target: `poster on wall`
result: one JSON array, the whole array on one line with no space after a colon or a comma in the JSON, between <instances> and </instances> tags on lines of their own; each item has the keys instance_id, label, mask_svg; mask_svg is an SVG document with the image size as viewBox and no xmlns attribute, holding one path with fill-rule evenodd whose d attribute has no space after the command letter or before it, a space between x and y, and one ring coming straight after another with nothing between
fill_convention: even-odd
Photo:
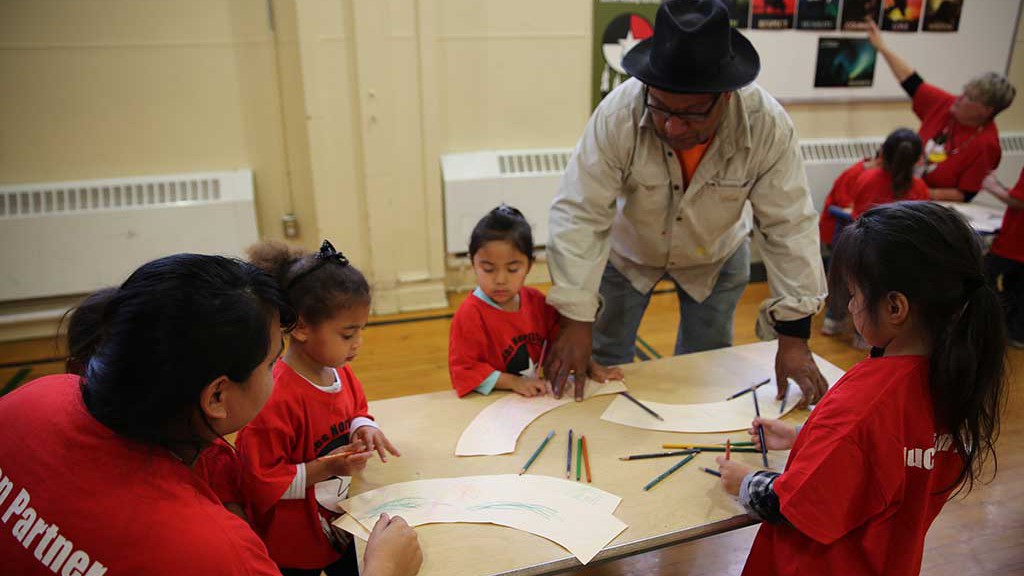
<instances>
[{"instance_id":1,"label":"poster on wall","mask_svg":"<svg viewBox=\"0 0 1024 576\"><path fill-rule=\"evenodd\" d=\"M843 3L841 25L841 29L845 31L863 31L868 29L868 25L865 19L870 18L876 22L879 22L879 16L881 8L881 4L880 0L845 0Z\"/></svg>"},{"instance_id":2,"label":"poster on wall","mask_svg":"<svg viewBox=\"0 0 1024 576\"><path fill-rule=\"evenodd\" d=\"M963 1L961 0L926 0L926 7L924 18L923 30L929 32L954 32L958 31Z\"/></svg>"},{"instance_id":3,"label":"poster on wall","mask_svg":"<svg viewBox=\"0 0 1024 576\"><path fill-rule=\"evenodd\" d=\"M740 29L747 29L749 22L750 4L750 0L722 0L727 7L732 27Z\"/></svg>"},{"instance_id":4,"label":"poster on wall","mask_svg":"<svg viewBox=\"0 0 1024 576\"><path fill-rule=\"evenodd\" d=\"M596 108L602 99L616 87L630 77L620 65L624 55L641 41L653 35L653 24L660 0L614 1L594 0L594 48L592 52L592 107Z\"/></svg>"},{"instance_id":5,"label":"poster on wall","mask_svg":"<svg viewBox=\"0 0 1024 576\"><path fill-rule=\"evenodd\" d=\"M876 57L876 51L867 38L829 37L820 37L818 43L817 61L814 86L818 88L839 87L847 88L854 87L869 87L873 85Z\"/></svg>"},{"instance_id":6,"label":"poster on wall","mask_svg":"<svg viewBox=\"0 0 1024 576\"><path fill-rule=\"evenodd\" d=\"M800 0L797 11L797 29L804 30L835 30L838 22L839 0Z\"/></svg>"},{"instance_id":7,"label":"poster on wall","mask_svg":"<svg viewBox=\"0 0 1024 576\"><path fill-rule=\"evenodd\" d=\"M752 17L751 28L761 30L780 30L793 28L796 0L752 0Z\"/></svg>"},{"instance_id":8,"label":"poster on wall","mask_svg":"<svg viewBox=\"0 0 1024 576\"><path fill-rule=\"evenodd\" d=\"M917 32L922 12L922 0L885 0L883 6L882 30L898 32Z\"/></svg>"}]
</instances>

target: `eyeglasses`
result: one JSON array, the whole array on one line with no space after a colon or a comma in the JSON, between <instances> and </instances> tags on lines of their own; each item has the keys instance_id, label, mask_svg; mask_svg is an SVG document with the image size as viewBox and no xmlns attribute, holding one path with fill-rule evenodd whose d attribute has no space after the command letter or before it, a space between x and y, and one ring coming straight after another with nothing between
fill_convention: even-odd
<instances>
[{"instance_id":1,"label":"eyeglasses","mask_svg":"<svg viewBox=\"0 0 1024 576\"><path fill-rule=\"evenodd\" d=\"M662 122L666 122L673 117L683 121L697 123L706 121L711 115L723 93L717 93L712 101L703 112L681 112L670 110L656 106L650 103L648 89L645 85L644 92L644 99L645 105L653 114L657 114L662 118Z\"/></svg>"}]
</instances>

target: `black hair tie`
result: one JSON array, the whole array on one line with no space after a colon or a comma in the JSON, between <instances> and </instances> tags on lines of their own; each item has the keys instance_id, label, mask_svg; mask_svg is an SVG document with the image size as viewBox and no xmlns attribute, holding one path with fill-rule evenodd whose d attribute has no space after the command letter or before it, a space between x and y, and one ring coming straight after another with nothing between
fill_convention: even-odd
<instances>
[{"instance_id":1,"label":"black hair tie","mask_svg":"<svg viewBox=\"0 0 1024 576\"><path fill-rule=\"evenodd\" d=\"M330 241L325 239L317 253L314 255L315 263L307 269L301 272L289 281L286 290L290 290L298 281L314 272L326 264L330 263L334 263L344 267L349 266L349 261L342 253L337 251Z\"/></svg>"}]
</instances>

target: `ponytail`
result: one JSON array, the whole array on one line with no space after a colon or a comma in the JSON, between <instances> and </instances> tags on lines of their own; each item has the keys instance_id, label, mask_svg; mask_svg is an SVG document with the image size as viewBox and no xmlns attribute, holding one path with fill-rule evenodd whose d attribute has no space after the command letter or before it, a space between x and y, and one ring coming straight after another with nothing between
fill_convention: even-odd
<instances>
[{"instance_id":1,"label":"ponytail","mask_svg":"<svg viewBox=\"0 0 1024 576\"><path fill-rule=\"evenodd\" d=\"M955 424L960 433L953 435L953 446L963 460L963 468L953 484L970 492L976 479L981 477L986 460L991 456L993 461L993 475L998 467L994 446L999 434L999 417L1005 408L1006 396L1004 382L1006 334L1001 304L995 291L979 276L969 282L964 306L951 321L948 328L937 335L930 358L930 382L936 414L939 421Z\"/></svg>"},{"instance_id":2,"label":"ponytail","mask_svg":"<svg viewBox=\"0 0 1024 576\"><path fill-rule=\"evenodd\" d=\"M917 134L907 128L900 128L891 133L886 139L882 147L882 157L884 170L892 177L893 194L896 199L902 199L912 186L914 175L914 168L922 154L922 146L921 141Z\"/></svg>"},{"instance_id":3,"label":"ponytail","mask_svg":"<svg viewBox=\"0 0 1024 576\"><path fill-rule=\"evenodd\" d=\"M336 251L329 241L325 240L319 253L309 253L278 242L267 241L248 247L247 252L250 263L263 270L273 277L287 294L289 302L305 323L314 325L331 318L339 312L361 305L369 306L371 299L369 285L362 273L352 265L344 255ZM322 265L324 261L332 261L337 265Z\"/></svg>"},{"instance_id":4,"label":"ponytail","mask_svg":"<svg viewBox=\"0 0 1024 576\"><path fill-rule=\"evenodd\" d=\"M117 288L111 288L101 289L85 298L71 313L68 321L66 371L72 374L83 375L90 359L99 347L103 337L103 327L105 320L106 309L109 303L117 293Z\"/></svg>"}]
</instances>

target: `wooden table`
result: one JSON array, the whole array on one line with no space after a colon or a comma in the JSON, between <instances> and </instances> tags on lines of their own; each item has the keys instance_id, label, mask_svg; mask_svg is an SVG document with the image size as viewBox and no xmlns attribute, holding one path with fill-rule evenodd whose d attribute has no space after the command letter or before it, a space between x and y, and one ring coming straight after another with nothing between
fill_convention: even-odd
<instances>
[{"instance_id":1,"label":"wooden table","mask_svg":"<svg viewBox=\"0 0 1024 576\"><path fill-rule=\"evenodd\" d=\"M685 434L649 431L603 421L599 418L614 396L597 397L582 403L563 406L540 416L521 434L515 454L498 456L456 457L453 450L462 431L485 406L497 398L474 394L459 400L453 392L441 392L370 402L370 411L404 455L383 464L375 459L353 483L351 495L394 483L428 478L515 473L552 428L557 433L528 473L564 478L568 429L586 435L594 486L623 498L614 515L630 526L606 547L592 562L631 555L753 524L733 498L721 489L719 479L699 471L698 466L714 467L714 454L702 454L647 493L641 488L678 459L668 458L623 462L617 458L628 454L659 451L663 442L723 442L726 437L747 439L744 431L727 434ZM433 524L416 528L424 555L422 575L546 574L580 567L578 560L558 545L538 536L505 527L482 524ZM669 403L717 402L741 388L773 375L776 342L767 342L622 366L630 392L640 398ZM819 367L832 384L843 374L840 369L816 356ZM768 453L772 468L782 469L788 452ZM735 454L733 458L759 467L760 454ZM807 411L793 411L786 419L795 423L805 420Z\"/></svg>"}]
</instances>

